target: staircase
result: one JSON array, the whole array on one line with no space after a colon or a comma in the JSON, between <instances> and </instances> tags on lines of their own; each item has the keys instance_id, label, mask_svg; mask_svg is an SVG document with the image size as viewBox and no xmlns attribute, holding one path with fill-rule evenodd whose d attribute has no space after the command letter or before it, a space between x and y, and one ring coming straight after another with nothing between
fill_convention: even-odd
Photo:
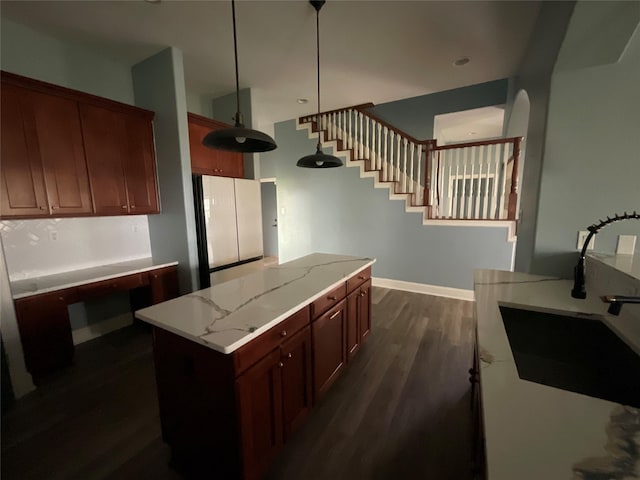
<instances>
[{"instance_id":1,"label":"staircase","mask_svg":"<svg viewBox=\"0 0 640 480\"><path fill-rule=\"evenodd\" d=\"M297 129L308 129L310 138L320 133L323 145L333 147L334 154L346 157L346 165L360 168L361 177L374 177L375 188L388 188L391 199L405 200L405 211L423 212L423 223L439 220L480 221L508 221L512 225L516 219L518 167L521 148L522 137L518 137L438 146L436 140L419 140L405 133L368 111L374 105L369 103L321 113L318 122L315 114L298 118Z\"/></svg>"}]
</instances>

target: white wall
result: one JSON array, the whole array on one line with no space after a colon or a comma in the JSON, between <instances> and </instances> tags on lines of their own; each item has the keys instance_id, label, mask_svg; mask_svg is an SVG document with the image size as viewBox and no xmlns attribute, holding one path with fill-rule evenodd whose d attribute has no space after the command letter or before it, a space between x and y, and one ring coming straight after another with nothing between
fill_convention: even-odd
<instances>
[{"instance_id":1,"label":"white wall","mask_svg":"<svg viewBox=\"0 0 640 480\"><path fill-rule=\"evenodd\" d=\"M23 220L7 220L0 222L0 226L9 274L12 281L57 273L95 266L151 256L147 216L125 216L120 217L68 218Z\"/></svg>"}]
</instances>

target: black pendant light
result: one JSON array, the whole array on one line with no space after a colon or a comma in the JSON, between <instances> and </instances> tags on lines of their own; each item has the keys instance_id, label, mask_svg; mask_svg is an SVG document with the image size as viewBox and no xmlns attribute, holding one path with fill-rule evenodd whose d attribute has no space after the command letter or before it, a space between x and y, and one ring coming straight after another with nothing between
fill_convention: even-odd
<instances>
[{"instance_id":1,"label":"black pendant light","mask_svg":"<svg viewBox=\"0 0 640 480\"><path fill-rule=\"evenodd\" d=\"M244 127L242 114L240 110L238 62L236 30L235 9L235 0L232 0L233 33L234 37L234 50L235 66L236 88L236 105L235 126L231 128L209 132L202 141L203 145L210 148L238 152L262 152L274 150L277 146L274 140L268 135L262 132Z\"/></svg>"},{"instance_id":2,"label":"black pendant light","mask_svg":"<svg viewBox=\"0 0 640 480\"><path fill-rule=\"evenodd\" d=\"M316 119L316 123L318 130L318 142L315 154L305 156L298 160L297 167L314 168L330 168L343 166L342 160L334 156L322 153L320 122L320 54L319 31L319 12L326 0L315 1L311 0L310 3L316 11L317 68L317 103L318 113Z\"/></svg>"}]
</instances>

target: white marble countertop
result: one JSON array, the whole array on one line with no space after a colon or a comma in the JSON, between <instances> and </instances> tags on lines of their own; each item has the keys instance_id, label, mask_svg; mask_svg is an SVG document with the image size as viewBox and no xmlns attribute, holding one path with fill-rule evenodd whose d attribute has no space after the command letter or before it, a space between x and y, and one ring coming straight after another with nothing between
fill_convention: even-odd
<instances>
[{"instance_id":1,"label":"white marble countertop","mask_svg":"<svg viewBox=\"0 0 640 480\"><path fill-rule=\"evenodd\" d=\"M636 280L640 280L640 255L592 253L587 255L587 263L590 257L621 272Z\"/></svg>"},{"instance_id":2,"label":"white marble countertop","mask_svg":"<svg viewBox=\"0 0 640 480\"><path fill-rule=\"evenodd\" d=\"M286 263L266 267L260 271L135 312L137 318L223 353L230 353L345 281L349 277L373 264L375 259L329 254L315 253Z\"/></svg>"},{"instance_id":3,"label":"white marble countertop","mask_svg":"<svg viewBox=\"0 0 640 480\"><path fill-rule=\"evenodd\" d=\"M640 354L640 331L631 320L606 314L607 306L595 295L589 295L586 300L573 299L570 295L572 281L512 272L481 270L474 274L481 375L481 382L488 475L489 480L615 479L624 480L640 478L640 409L624 406L608 401L520 379L498 306L505 306L586 318L599 318Z\"/></svg>"},{"instance_id":4,"label":"white marble countertop","mask_svg":"<svg viewBox=\"0 0 640 480\"><path fill-rule=\"evenodd\" d=\"M178 264L178 262L154 263L152 258L139 259L71 271L10 282L13 299L17 299L86 284L98 281L106 280Z\"/></svg>"}]
</instances>

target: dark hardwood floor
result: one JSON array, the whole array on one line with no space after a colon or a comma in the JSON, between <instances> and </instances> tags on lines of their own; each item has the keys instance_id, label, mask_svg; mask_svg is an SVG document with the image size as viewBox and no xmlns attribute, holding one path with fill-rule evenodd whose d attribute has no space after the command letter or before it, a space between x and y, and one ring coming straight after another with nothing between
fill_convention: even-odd
<instances>
[{"instance_id":1,"label":"dark hardwood floor","mask_svg":"<svg viewBox=\"0 0 640 480\"><path fill-rule=\"evenodd\" d=\"M373 287L373 330L370 337L343 375L310 414L305 423L284 448L267 476L268 480L309 479L403 479L470 480L471 422L468 375L472 354L472 303ZM180 475L167 466L170 452L161 439L149 329L135 325L78 346L74 366L49 379L36 391L17 401L14 407L2 417L2 452L1 475L3 480L52 479L180 479Z\"/></svg>"}]
</instances>

